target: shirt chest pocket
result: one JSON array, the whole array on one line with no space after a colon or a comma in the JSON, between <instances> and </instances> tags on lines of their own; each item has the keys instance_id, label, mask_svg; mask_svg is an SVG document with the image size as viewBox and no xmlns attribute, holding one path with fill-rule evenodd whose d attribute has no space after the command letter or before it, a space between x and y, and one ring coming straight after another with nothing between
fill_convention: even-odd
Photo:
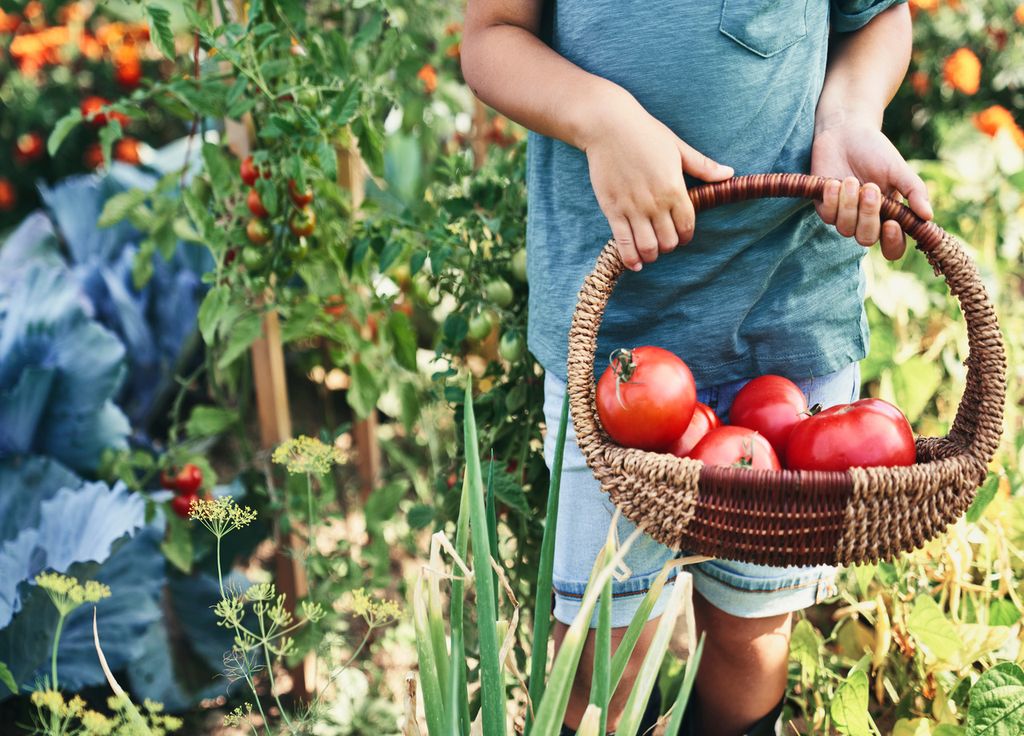
<instances>
[{"instance_id":1,"label":"shirt chest pocket","mask_svg":"<svg viewBox=\"0 0 1024 736\"><path fill-rule=\"evenodd\" d=\"M770 57L794 45L807 35L806 11L809 0L722 0L720 32L761 57Z\"/></svg>"}]
</instances>

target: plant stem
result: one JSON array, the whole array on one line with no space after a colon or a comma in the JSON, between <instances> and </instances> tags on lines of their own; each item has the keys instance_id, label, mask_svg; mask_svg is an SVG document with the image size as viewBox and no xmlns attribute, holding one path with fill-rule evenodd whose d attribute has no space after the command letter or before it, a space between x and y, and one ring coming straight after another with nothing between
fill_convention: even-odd
<instances>
[{"instance_id":1,"label":"plant stem","mask_svg":"<svg viewBox=\"0 0 1024 736\"><path fill-rule=\"evenodd\" d=\"M58 690L57 667L57 660L59 643L66 615L64 612L60 612L54 636L51 659L51 686L54 690Z\"/></svg>"},{"instance_id":2,"label":"plant stem","mask_svg":"<svg viewBox=\"0 0 1024 736\"><path fill-rule=\"evenodd\" d=\"M269 722L263 708L253 680L251 675L247 671L245 674L245 679L250 688L264 724L264 732L269 736L271 736L269 728Z\"/></svg>"},{"instance_id":3,"label":"plant stem","mask_svg":"<svg viewBox=\"0 0 1024 736\"><path fill-rule=\"evenodd\" d=\"M280 711L282 717L289 728L290 731L293 731L292 725L283 705L280 700L276 688L276 684L273 669L273 663L271 659L267 636L262 615L258 616L261 636L261 644L267 669L271 693Z\"/></svg>"}]
</instances>

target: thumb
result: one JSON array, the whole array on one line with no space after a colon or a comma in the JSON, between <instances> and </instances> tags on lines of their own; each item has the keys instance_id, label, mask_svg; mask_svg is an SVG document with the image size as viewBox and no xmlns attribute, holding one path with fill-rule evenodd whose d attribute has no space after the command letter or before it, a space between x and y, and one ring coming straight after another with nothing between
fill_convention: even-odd
<instances>
[{"instance_id":1,"label":"thumb","mask_svg":"<svg viewBox=\"0 0 1024 736\"><path fill-rule=\"evenodd\" d=\"M683 141L678 139L677 143L681 158L683 171L688 174L707 182L715 182L724 180L733 176L734 172L733 168L719 163L694 149Z\"/></svg>"},{"instance_id":2,"label":"thumb","mask_svg":"<svg viewBox=\"0 0 1024 736\"><path fill-rule=\"evenodd\" d=\"M918 215L926 220L932 220L933 212L929 200L927 188L920 176L913 172L909 165L904 162L898 169L896 174L893 178L892 184L906 198L911 209Z\"/></svg>"}]
</instances>

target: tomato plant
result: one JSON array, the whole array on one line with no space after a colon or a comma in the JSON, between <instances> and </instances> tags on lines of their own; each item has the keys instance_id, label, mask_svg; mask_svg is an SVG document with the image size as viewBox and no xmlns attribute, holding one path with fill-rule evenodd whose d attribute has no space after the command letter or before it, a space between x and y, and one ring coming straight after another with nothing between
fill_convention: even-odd
<instances>
[{"instance_id":1,"label":"tomato plant","mask_svg":"<svg viewBox=\"0 0 1024 736\"><path fill-rule=\"evenodd\" d=\"M621 349L614 353L609 366L603 373L597 385L597 409L602 425L614 441L623 446L659 452L669 449L686 429L693 415L696 402L696 387L690 370L679 357L659 347L645 346L629 350Z\"/></svg>"}]
</instances>

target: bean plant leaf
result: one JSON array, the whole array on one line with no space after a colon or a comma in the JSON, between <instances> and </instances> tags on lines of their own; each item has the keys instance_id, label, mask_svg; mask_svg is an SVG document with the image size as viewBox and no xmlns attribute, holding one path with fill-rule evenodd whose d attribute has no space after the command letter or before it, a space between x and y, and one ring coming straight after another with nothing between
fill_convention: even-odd
<instances>
[{"instance_id":1,"label":"bean plant leaf","mask_svg":"<svg viewBox=\"0 0 1024 736\"><path fill-rule=\"evenodd\" d=\"M857 565L852 568L858 587L861 596L867 596L868 592L868 588L875 576L877 569L877 564L872 563L870 564Z\"/></svg>"},{"instance_id":2,"label":"bean plant leaf","mask_svg":"<svg viewBox=\"0 0 1024 736\"><path fill-rule=\"evenodd\" d=\"M822 639L811 623L805 619L801 619L795 626L792 633L790 651L790 659L800 664L805 681L811 681L815 678L819 661L819 653Z\"/></svg>"},{"instance_id":3,"label":"bean plant leaf","mask_svg":"<svg viewBox=\"0 0 1024 736\"><path fill-rule=\"evenodd\" d=\"M914 606L907 619L907 628L929 656L929 660L952 661L956 656L961 644L960 636L955 626L945 616L935 601L929 595L920 595L915 601Z\"/></svg>"},{"instance_id":4,"label":"bean plant leaf","mask_svg":"<svg viewBox=\"0 0 1024 736\"><path fill-rule=\"evenodd\" d=\"M891 736L932 736L933 732L931 726L933 722L926 718L922 718L908 719L904 718L899 720L894 724Z\"/></svg>"},{"instance_id":5,"label":"bean plant leaf","mask_svg":"<svg viewBox=\"0 0 1024 736\"><path fill-rule=\"evenodd\" d=\"M985 672L971 689L967 723L967 736L1018 736L1024 732L1024 669L1012 662L1004 662Z\"/></svg>"},{"instance_id":6,"label":"bean plant leaf","mask_svg":"<svg viewBox=\"0 0 1024 736\"><path fill-rule=\"evenodd\" d=\"M55 155L66 137L82 120L81 110L77 107L74 108L57 121L47 141L47 149L48 153L51 157Z\"/></svg>"},{"instance_id":7,"label":"bean plant leaf","mask_svg":"<svg viewBox=\"0 0 1024 736\"><path fill-rule=\"evenodd\" d=\"M170 13L166 8L153 4L147 4L145 10L150 26L150 38L158 50L167 58L173 60L175 56L174 35L170 23Z\"/></svg>"},{"instance_id":8,"label":"bean plant leaf","mask_svg":"<svg viewBox=\"0 0 1024 736\"><path fill-rule=\"evenodd\" d=\"M830 713L836 729L845 736L869 736L873 735L871 720L868 714L868 694L869 686L867 674L862 670L857 670L851 674L847 680L837 690L831 704Z\"/></svg>"},{"instance_id":9,"label":"bean plant leaf","mask_svg":"<svg viewBox=\"0 0 1024 736\"><path fill-rule=\"evenodd\" d=\"M1020 620L1021 614L1016 607L1013 602L1007 599L998 599L992 601L989 607L989 624L992 626L1012 626Z\"/></svg>"},{"instance_id":10,"label":"bean plant leaf","mask_svg":"<svg viewBox=\"0 0 1024 736\"><path fill-rule=\"evenodd\" d=\"M4 663L0 662L0 683L4 684L13 694L17 694L18 690L17 685L9 668Z\"/></svg>"},{"instance_id":11,"label":"bean plant leaf","mask_svg":"<svg viewBox=\"0 0 1024 736\"><path fill-rule=\"evenodd\" d=\"M990 473L985 482L978 490L974 499L968 509L965 517L967 522L972 523L977 523L982 517L985 510L995 497L999 487L1002 475L996 473Z\"/></svg>"}]
</instances>

